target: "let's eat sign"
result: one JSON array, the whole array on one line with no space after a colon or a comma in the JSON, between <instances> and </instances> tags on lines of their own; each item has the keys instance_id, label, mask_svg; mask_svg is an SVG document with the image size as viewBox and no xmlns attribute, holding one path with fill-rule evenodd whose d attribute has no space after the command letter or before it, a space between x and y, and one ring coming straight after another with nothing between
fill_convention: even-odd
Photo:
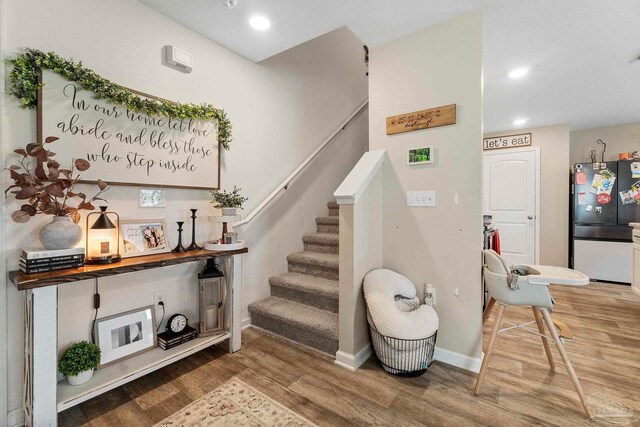
<instances>
[{"instance_id":1,"label":"let's eat sign","mask_svg":"<svg viewBox=\"0 0 640 427\"><path fill-rule=\"evenodd\" d=\"M491 150L509 148L514 148L527 146L531 146L531 133L525 133L523 134L509 135L505 135L496 137L484 138L483 141L483 150Z\"/></svg>"}]
</instances>

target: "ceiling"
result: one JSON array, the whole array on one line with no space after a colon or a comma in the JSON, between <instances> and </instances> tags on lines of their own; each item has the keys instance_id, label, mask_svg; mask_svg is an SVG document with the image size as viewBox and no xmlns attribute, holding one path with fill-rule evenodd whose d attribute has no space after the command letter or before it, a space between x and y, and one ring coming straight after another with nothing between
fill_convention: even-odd
<instances>
[{"instance_id":1,"label":"ceiling","mask_svg":"<svg viewBox=\"0 0 640 427\"><path fill-rule=\"evenodd\" d=\"M518 118L528 118L527 122L519 127L532 127L569 123L572 131L640 121L640 61L636 60L640 53L640 1L634 0L378 0L238 0L238 5L232 9L225 8L220 0L139 0L145 4L248 59L257 62L346 24L370 48L471 10L482 9L484 14L484 131L488 132L518 129L512 122ZM247 21L254 13L269 16L272 24L270 29L259 33L248 26ZM513 80L506 75L513 69L522 66L530 67L529 74L518 80Z\"/></svg>"}]
</instances>

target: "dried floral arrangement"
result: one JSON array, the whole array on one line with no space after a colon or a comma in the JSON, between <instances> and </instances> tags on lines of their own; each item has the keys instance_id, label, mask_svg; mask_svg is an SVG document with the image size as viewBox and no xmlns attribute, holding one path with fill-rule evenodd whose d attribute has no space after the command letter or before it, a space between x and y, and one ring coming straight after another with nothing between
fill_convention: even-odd
<instances>
[{"instance_id":1,"label":"dried floral arrangement","mask_svg":"<svg viewBox=\"0 0 640 427\"><path fill-rule=\"evenodd\" d=\"M19 210L12 213L11 218L15 223L26 223L32 217L38 214L43 214L57 216L69 216L76 224L80 219L79 210L95 211L94 202L100 200L106 201L101 196L108 188L107 183L101 180L97 180L98 192L89 199L85 193L74 191L74 187L80 178L80 174L75 173L85 171L90 168L90 163L83 159L74 159L69 169L59 167L60 163L53 158L56 154L46 148L44 144L30 143L23 149L17 149L13 151L23 157L7 168L14 183L5 190L5 197L10 191L16 199L26 201ZM45 139L45 144L50 144L60 139L54 136L50 136ZM74 199L80 201L74 206L69 203Z\"/></svg>"}]
</instances>

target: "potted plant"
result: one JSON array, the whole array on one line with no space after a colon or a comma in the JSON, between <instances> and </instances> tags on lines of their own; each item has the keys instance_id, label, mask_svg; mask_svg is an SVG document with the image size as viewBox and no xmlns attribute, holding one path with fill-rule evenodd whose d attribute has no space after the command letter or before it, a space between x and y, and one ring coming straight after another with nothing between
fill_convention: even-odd
<instances>
[{"instance_id":1,"label":"potted plant","mask_svg":"<svg viewBox=\"0 0 640 427\"><path fill-rule=\"evenodd\" d=\"M65 350L59 361L58 367L60 372L67 377L70 385L79 385L85 383L91 379L94 371L98 366L100 362L101 351L97 345L85 341L81 341L72 345Z\"/></svg>"},{"instance_id":2,"label":"potted plant","mask_svg":"<svg viewBox=\"0 0 640 427\"><path fill-rule=\"evenodd\" d=\"M34 216L38 214L53 215L52 221L41 229L39 233L40 240L46 249L67 249L76 246L82 237L82 229L76 224L80 219L79 210L86 210L91 211L95 209L92 202L103 199L99 196L108 189L107 184L101 180L97 181L98 191L93 197L89 198L83 193L74 191L74 187L81 175L74 173L86 171L90 167L90 163L83 159L74 159L69 169L61 168L59 163L52 158L57 154L44 147L60 138L51 136L46 138L44 144L30 143L23 149L13 151L23 157L8 167L13 183L5 191L5 196L10 191L16 199L25 201L20 209L12 213L11 218L15 223L26 223ZM74 206L69 203L73 199L79 199L78 203Z\"/></svg>"},{"instance_id":3,"label":"potted plant","mask_svg":"<svg viewBox=\"0 0 640 427\"><path fill-rule=\"evenodd\" d=\"M242 209L242 205L249 199L240 195L241 190L235 186L231 192L216 190L211 191L213 198L211 202L215 208L221 208L223 216L232 216L236 215L236 209Z\"/></svg>"}]
</instances>

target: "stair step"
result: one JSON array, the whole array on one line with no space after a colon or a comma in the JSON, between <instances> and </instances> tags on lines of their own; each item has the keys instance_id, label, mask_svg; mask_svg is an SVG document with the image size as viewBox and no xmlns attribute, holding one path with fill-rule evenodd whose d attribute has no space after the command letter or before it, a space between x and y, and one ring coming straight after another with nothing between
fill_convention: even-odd
<instances>
[{"instance_id":1,"label":"stair step","mask_svg":"<svg viewBox=\"0 0 640 427\"><path fill-rule=\"evenodd\" d=\"M311 233L302 237L305 251L312 251L317 252L339 254L339 235L335 233Z\"/></svg>"},{"instance_id":2,"label":"stair step","mask_svg":"<svg viewBox=\"0 0 640 427\"><path fill-rule=\"evenodd\" d=\"M277 297L272 296L250 304L248 308L251 315L252 324L256 326L332 355L338 350L338 314Z\"/></svg>"},{"instance_id":3,"label":"stair step","mask_svg":"<svg viewBox=\"0 0 640 427\"><path fill-rule=\"evenodd\" d=\"M321 225L334 225L338 226L339 224L339 218L331 216L327 216L323 217L317 217L316 220L316 224Z\"/></svg>"},{"instance_id":4,"label":"stair step","mask_svg":"<svg viewBox=\"0 0 640 427\"><path fill-rule=\"evenodd\" d=\"M303 251L287 256L288 266L289 272L296 272L323 278L330 280L338 280L339 276L339 256L336 254L331 254L308 251Z\"/></svg>"},{"instance_id":5,"label":"stair step","mask_svg":"<svg viewBox=\"0 0 640 427\"><path fill-rule=\"evenodd\" d=\"M319 233L332 233L336 234L339 233L339 220L338 216L328 216L324 217L316 217L317 231Z\"/></svg>"},{"instance_id":6,"label":"stair step","mask_svg":"<svg viewBox=\"0 0 640 427\"><path fill-rule=\"evenodd\" d=\"M271 295L277 297L293 301L336 313L338 312L339 302L339 295L338 282L304 274L292 272L268 278L271 286Z\"/></svg>"},{"instance_id":7,"label":"stair step","mask_svg":"<svg viewBox=\"0 0 640 427\"><path fill-rule=\"evenodd\" d=\"M328 202L327 205L329 212L329 216L335 217L339 216L339 205L334 201L332 202Z\"/></svg>"}]
</instances>

